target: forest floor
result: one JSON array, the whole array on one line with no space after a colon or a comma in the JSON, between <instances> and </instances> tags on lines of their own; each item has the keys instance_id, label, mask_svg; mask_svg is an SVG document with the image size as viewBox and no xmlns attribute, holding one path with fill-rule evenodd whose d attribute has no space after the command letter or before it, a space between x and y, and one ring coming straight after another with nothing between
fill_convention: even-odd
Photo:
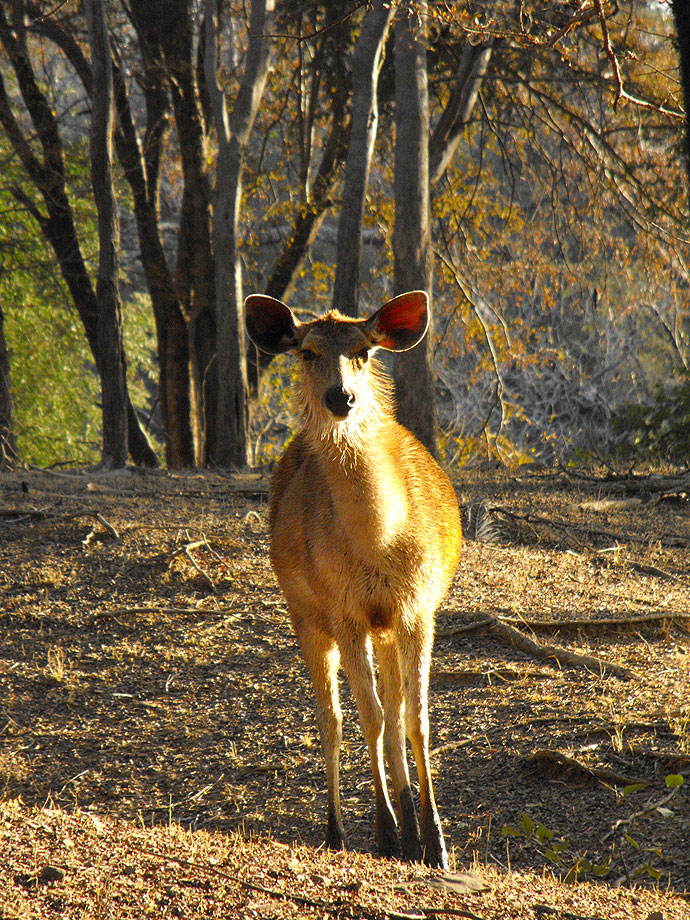
<instances>
[{"instance_id":1,"label":"forest floor","mask_svg":"<svg viewBox=\"0 0 690 920\"><path fill-rule=\"evenodd\" d=\"M126 471L114 474L19 471L0 474L0 920L23 918L430 918L605 920L688 920L690 912L690 480L576 478L565 473L485 469L458 473L457 494L483 542L468 538L453 590L439 613L430 689L434 783L451 862L449 874L374 856L373 799L366 752L345 683L342 780L348 852L324 851L325 784L310 687L268 559L266 480L259 476Z\"/></svg>"}]
</instances>

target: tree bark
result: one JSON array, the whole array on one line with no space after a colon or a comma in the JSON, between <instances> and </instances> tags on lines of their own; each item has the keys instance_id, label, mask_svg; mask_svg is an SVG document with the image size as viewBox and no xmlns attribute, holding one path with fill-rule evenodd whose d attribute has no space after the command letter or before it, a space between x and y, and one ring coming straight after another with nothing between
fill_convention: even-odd
<instances>
[{"instance_id":1,"label":"tree bark","mask_svg":"<svg viewBox=\"0 0 690 920\"><path fill-rule=\"evenodd\" d=\"M91 155L92 182L98 215L99 255L97 286L97 322L101 385L103 438L102 465L112 468L124 468L127 457L127 391L123 339L122 316L118 282L119 260L119 223L112 179L112 138L114 123L113 84L110 49L103 0L87 0L85 4L92 58L93 92L92 98Z\"/></svg>"},{"instance_id":2,"label":"tree bark","mask_svg":"<svg viewBox=\"0 0 690 920\"><path fill-rule=\"evenodd\" d=\"M216 464L224 466L246 466L250 460L248 438L248 391L241 266L238 243L244 157L263 92L270 64L271 40L265 36L271 31L273 0L252 0L249 33L249 41L243 78L230 117L224 95L218 83L215 47L218 30L217 0L206 0L206 17L205 78L214 116L218 141L218 153L213 220L213 242L215 253L215 280L217 367L219 384L217 418L217 436L213 458Z\"/></svg>"},{"instance_id":3,"label":"tree bark","mask_svg":"<svg viewBox=\"0 0 690 920\"><path fill-rule=\"evenodd\" d=\"M366 15L354 50L352 68L352 116L337 239L336 271L331 305L347 315L356 317L358 313L359 281L361 252L361 234L366 190L378 123L377 88L386 40L392 20L396 4L390 0L376 0Z\"/></svg>"},{"instance_id":4,"label":"tree bark","mask_svg":"<svg viewBox=\"0 0 690 920\"><path fill-rule=\"evenodd\" d=\"M323 154L311 190L308 203L304 204L295 217L292 233L277 258L263 292L277 299L287 301L293 288L298 270L318 233L328 210L332 205L331 192L346 153L349 134L349 126L347 114L347 87L343 86L341 92L336 94L333 104L333 114ZM247 356L247 363L250 392L252 396L257 393L261 374L270 364L274 356L259 351L250 343Z\"/></svg>"},{"instance_id":5,"label":"tree bark","mask_svg":"<svg viewBox=\"0 0 690 920\"><path fill-rule=\"evenodd\" d=\"M419 289L426 290L431 298L432 278L429 185L429 115L425 39L426 23L426 2L418 2L400 10L395 29L395 162L394 185L395 219L393 232L394 284L396 293ZM436 415L432 369L433 363L433 327L432 322L423 341L410 351L394 356L393 369L400 422L411 430L433 454L437 456Z\"/></svg>"}]
</instances>

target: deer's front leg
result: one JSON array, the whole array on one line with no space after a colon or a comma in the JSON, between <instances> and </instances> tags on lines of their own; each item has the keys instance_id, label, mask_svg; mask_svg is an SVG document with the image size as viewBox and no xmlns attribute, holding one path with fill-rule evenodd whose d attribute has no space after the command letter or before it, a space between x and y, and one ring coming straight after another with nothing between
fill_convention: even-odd
<instances>
[{"instance_id":1,"label":"deer's front leg","mask_svg":"<svg viewBox=\"0 0 690 920\"><path fill-rule=\"evenodd\" d=\"M293 618L293 623L311 679L316 699L316 716L326 773L328 800L326 844L329 849L340 850L344 848L345 838L341 812L339 773L339 758L342 739L342 716L339 701L337 678L339 663L339 653L334 640L320 629Z\"/></svg>"}]
</instances>

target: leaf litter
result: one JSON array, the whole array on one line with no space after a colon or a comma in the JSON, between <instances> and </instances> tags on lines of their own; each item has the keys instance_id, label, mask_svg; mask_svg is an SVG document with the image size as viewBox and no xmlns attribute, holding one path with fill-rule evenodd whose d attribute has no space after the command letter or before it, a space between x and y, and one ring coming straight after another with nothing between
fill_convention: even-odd
<instances>
[{"instance_id":1,"label":"leaf litter","mask_svg":"<svg viewBox=\"0 0 690 920\"><path fill-rule=\"evenodd\" d=\"M325 789L311 690L268 559L265 481L255 476L126 472L115 476L16 471L0 478L0 917L392 917L435 916L610 918L687 918L690 877L688 777L690 773L690 675L686 617L690 609L690 514L682 495L667 502L599 504L606 487L560 475L539 476L486 470L461 473L456 484L462 505L484 500L510 509L519 525L502 545L468 540L452 594L440 612L430 692L436 790L452 861L450 876L374 856L373 807L366 752L345 683L342 687L346 722L342 772L348 852L336 855L322 850ZM489 626L473 626L480 619L509 623L533 640L616 664L631 672L625 679L533 656ZM459 873L471 873L481 892L451 890ZM687 780L669 792L668 774ZM624 778L642 781L626 793ZM610 866L602 881L593 870Z\"/></svg>"}]
</instances>

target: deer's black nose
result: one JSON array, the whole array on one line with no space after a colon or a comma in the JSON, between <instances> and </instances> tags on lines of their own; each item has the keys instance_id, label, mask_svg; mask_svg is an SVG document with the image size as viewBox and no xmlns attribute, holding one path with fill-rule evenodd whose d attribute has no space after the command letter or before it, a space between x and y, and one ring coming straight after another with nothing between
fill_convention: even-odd
<instances>
[{"instance_id":1,"label":"deer's black nose","mask_svg":"<svg viewBox=\"0 0 690 920\"><path fill-rule=\"evenodd\" d=\"M326 392L324 400L326 406L331 413L338 418L346 418L356 401L355 395L345 390L341 387L332 387Z\"/></svg>"}]
</instances>

